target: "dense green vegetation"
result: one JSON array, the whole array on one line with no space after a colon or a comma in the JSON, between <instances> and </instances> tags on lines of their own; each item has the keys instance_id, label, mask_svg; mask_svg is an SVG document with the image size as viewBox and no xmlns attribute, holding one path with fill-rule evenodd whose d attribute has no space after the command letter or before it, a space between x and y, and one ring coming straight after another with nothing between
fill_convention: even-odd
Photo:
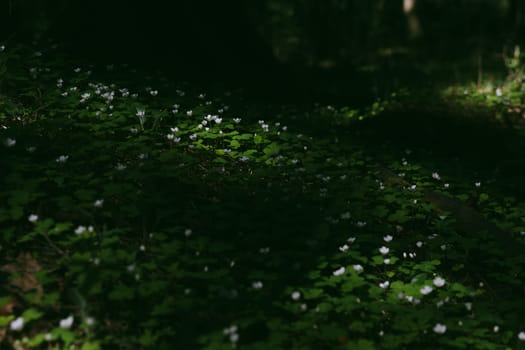
<instances>
[{"instance_id":1,"label":"dense green vegetation","mask_svg":"<svg viewBox=\"0 0 525 350\"><path fill-rule=\"evenodd\" d=\"M0 58L0 349L408 349L521 349L525 343L524 269L525 203L522 71L518 52L508 60L509 80L430 91L400 90L364 106L311 104L304 106L262 103L239 91L168 81L161 76L146 77L125 66L92 67L67 59L50 47L2 47Z\"/></svg>"}]
</instances>

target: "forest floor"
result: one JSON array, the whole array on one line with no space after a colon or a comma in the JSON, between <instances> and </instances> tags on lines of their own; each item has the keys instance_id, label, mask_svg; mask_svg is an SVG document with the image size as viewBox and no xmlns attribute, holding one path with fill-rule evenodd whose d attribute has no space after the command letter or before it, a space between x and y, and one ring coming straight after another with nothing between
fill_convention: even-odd
<instances>
[{"instance_id":1,"label":"forest floor","mask_svg":"<svg viewBox=\"0 0 525 350\"><path fill-rule=\"evenodd\" d=\"M524 349L525 342L524 266L525 222L525 140L521 90L507 80L493 87L454 86L438 91L397 91L364 106L314 104L310 107L254 102L241 91L206 91L186 83L141 75L121 66L84 67L59 58L52 49L7 48L0 52L0 349L414 349Z\"/></svg>"}]
</instances>

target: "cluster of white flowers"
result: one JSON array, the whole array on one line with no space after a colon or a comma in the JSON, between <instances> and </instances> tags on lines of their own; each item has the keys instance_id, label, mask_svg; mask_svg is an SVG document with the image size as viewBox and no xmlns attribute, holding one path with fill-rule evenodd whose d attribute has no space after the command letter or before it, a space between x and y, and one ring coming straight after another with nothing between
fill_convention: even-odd
<instances>
[{"instance_id":1,"label":"cluster of white flowers","mask_svg":"<svg viewBox=\"0 0 525 350\"><path fill-rule=\"evenodd\" d=\"M238 327L235 325L233 325L223 330L223 334L229 338L229 339L233 346L234 345L239 341Z\"/></svg>"}]
</instances>

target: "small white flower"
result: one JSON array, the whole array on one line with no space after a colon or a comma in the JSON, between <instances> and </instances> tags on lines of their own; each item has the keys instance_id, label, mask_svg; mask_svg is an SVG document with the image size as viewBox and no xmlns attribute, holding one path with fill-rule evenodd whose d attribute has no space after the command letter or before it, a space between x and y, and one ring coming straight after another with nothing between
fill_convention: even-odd
<instances>
[{"instance_id":1,"label":"small white flower","mask_svg":"<svg viewBox=\"0 0 525 350\"><path fill-rule=\"evenodd\" d=\"M5 49L5 45L1 45L0 48L0 52L3 52Z\"/></svg>"},{"instance_id":2,"label":"small white flower","mask_svg":"<svg viewBox=\"0 0 525 350\"><path fill-rule=\"evenodd\" d=\"M143 109L137 109L136 116L140 118L140 117L144 117L145 115L145 110Z\"/></svg>"},{"instance_id":3,"label":"small white flower","mask_svg":"<svg viewBox=\"0 0 525 350\"><path fill-rule=\"evenodd\" d=\"M433 283L437 288L441 287L445 285L445 279L442 278L438 276L439 277L437 277L433 279Z\"/></svg>"},{"instance_id":4,"label":"small white flower","mask_svg":"<svg viewBox=\"0 0 525 350\"><path fill-rule=\"evenodd\" d=\"M475 186L479 188L481 186L481 182L477 182L476 181Z\"/></svg>"},{"instance_id":5,"label":"small white flower","mask_svg":"<svg viewBox=\"0 0 525 350\"><path fill-rule=\"evenodd\" d=\"M493 328L493 332L495 333L499 332L499 328L500 329L498 325L495 325Z\"/></svg>"},{"instance_id":6,"label":"small white flower","mask_svg":"<svg viewBox=\"0 0 525 350\"><path fill-rule=\"evenodd\" d=\"M144 252L146 249L147 248L143 245L142 244L139 248L141 252L142 250Z\"/></svg>"},{"instance_id":7,"label":"small white flower","mask_svg":"<svg viewBox=\"0 0 525 350\"><path fill-rule=\"evenodd\" d=\"M7 138L6 140L5 138L4 145L7 147L12 147L16 144L16 140L11 138Z\"/></svg>"},{"instance_id":8,"label":"small white flower","mask_svg":"<svg viewBox=\"0 0 525 350\"><path fill-rule=\"evenodd\" d=\"M151 96L157 96L158 94L158 90L151 90L150 93Z\"/></svg>"},{"instance_id":9,"label":"small white flower","mask_svg":"<svg viewBox=\"0 0 525 350\"><path fill-rule=\"evenodd\" d=\"M445 333L447 328L446 325L438 323L433 327L433 331L438 334L443 334Z\"/></svg>"},{"instance_id":10,"label":"small white flower","mask_svg":"<svg viewBox=\"0 0 525 350\"><path fill-rule=\"evenodd\" d=\"M93 326L95 323L95 319L92 317L88 316L87 318L86 316L85 322L87 326Z\"/></svg>"},{"instance_id":11,"label":"small white flower","mask_svg":"<svg viewBox=\"0 0 525 350\"><path fill-rule=\"evenodd\" d=\"M298 300L300 299L301 295L301 293L297 291L294 291L291 295L292 299L297 301Z\"/></svg>"},{"instance_id":12,"label":"small white flower","mask_svg":"<svg viewBox=\"0 0 525 350\"><path fill-rule=\"evenodd\" d=\"M56 162L59 163L64 163L68 160L69 156L65 155L62 155L57 158L56 157Z\"/></svg>"},{"instance_id":13,"label":"small white flower","mask_svg":"<svg viewBox=\"0 0 525 350\"><path fill-rule=\"evenodd\" d=\"M13 331L19 331L23 329L24 325L24 320L21 316L17 318L10 323L10 329Z\"/></svg>"},{"instance_id":14,"label":"small white flower","mask_svg":"<svg viewBox=\"0 0 525 350\"><path fill-rule=\"evenodd\" d=\"M347 240L347 242L352 243L356 240L356 237L349 237Z\"/></svg>"},{"instance_id":15,"label":"small white flower","mask_svg":"<svg viewBox=\"0 0 525 350\"><path fill-rule=\"evenodd\" d=\"M187 116L192 116L193 113L192 110L189 110L186 112Z\"/></svg>"},{"instance_id":16,"label":"small white flower","mask_svg":"<svg viewBox=\"0 0 525 350\"><path fill-rule=\"evenodd\" d=\"M30 216L29 214L28 221L34 223L38 220L38 215L34 214L31 214Z\"/></svg>"},{"instance_id":17,"label":"small white flower","mask_svg":"<svg viewBox=\"0 0 525 350\"><path fill-rule=\"evenodd\" d=\"M350 212L346 212L341 214L341 219L346 220L350 219L351 217L351 216Z\"/></svg>"},{"instance_id":18,"label":"small white flower","mask_svg":"<svg viewBox=\"0 0 525 350\"><path fill-rule=\"evenodd\" d=\"M519 340L525 341L525 332L521 331L518 335Z\"/></svg>"},{"instance_id":19,"label":"small white flower","mask_svg":"<svg viewBox=\"0 0 525 350\"><path fill-rule=\"evenodd\" d=\"M234 343L238 342L239 339L239 335L236 333L232 334L230 334L229 338L232 343Z\"/></svg>"},{"instance_id":20,"label":"small white flower","mask_svg":"<svg viewBox=\"0 0 525 350\"><path fill-rule=\"evenodd\" d=\"M118 163L115 168L116 170L121 171L125 170L127 167L127 166L121 163Z\"/></svg>"},{"instance_id":21,"label":"small white flower","mask_svg":"<svg viewBox=\"0 0 525 350\"><path fill-rule=\"evenodd\" d=\"M343 253L348 251L349 247L346 243L345 245L339 247L339 251L343 252Z\"/></svg>"},{"instance_id":22,"label":"small white flower","mask_svg":"<svg viewBox=\"0 0 525 350\"><path fill-rule=\"evenodd\" d=\"M428 286L424 286L424 287L420 289L420 293L423 295L427 295L431 293L433 289L431 288L433 287Z\"/></svg>"},{"instance_id":23,"label":"small white flower","mask_svg":"<svg viewBox=\"0 0 525 350\"><path fill-rule=\"evenodd\" d=\"M391 260L390 258L385 258L384 260L384 264L390 264Z\"/></svg>"},{"instance_id":24,"label":"small white flower","mask_svg":"<svg viewBox=\"0 0 525 350\"><path fill-rule=\"evenodd\" d=\"M193 133L195 134L190 135L189 138L193 141L195 141L197 138L198 137L197 134Z\"/></svg>"},{"instance_id":25,"label":"small white flower","mask_svg":"<svg viewBox=\"0 0 525 350\"><path fill-rule=\"evenodd\" d=\"M359 221L355 224L359 227L363 227L366 226L367 223L362 221Z\"/></svg>"},{"instance_id":26,"label":"small white flower","mask_svg":"<svg viewBox=\"0 0 525 350\"><path fill-rule=\"evenodd\" d=\"M343 274L344 274L345 270L345 267L340 267L340 268L334 271L333 270L333 275L335 276L339 276Z\"/></svg>"},{"instance_id":27,"label":"small white flower","mask_svg":"<svg viewBox=\"0 0 525 350\"><path fill-rule=\"evenodd\" d=\"M53 339L53 335L50 333L46 333L44 337L45 340L47 341L51 341Z\"/></svg>"},{"instance_id":28,"label":"small white flower","mask_svg":"<svg viewBox=\"0 0 525 350\"><path fill-rule=\"evenodd\" d=\"M446 183L443 185L445 186L443 187L448 189L449 188L449 184L447 183Z\"/></svg>"},{"instance_id":29,"label":"small white flower","mask_svg":"<svg viewBox=\"0 0 525 350\"><path fill-rule=\"evenodd\" d=\"M502 95L502 89L499 87L498 87L495 92L496 92L496 96L501 97Z\"/></svg>"},{"instance_id":30,"label":"small white flower","mask_svg":"<svg viewBox=\"0 0 525 350\"><path fill-rule=\"evenodd\" d=\"M233 122L237 124L239 124L240 123L242 119L240 118L233 118Z\"/></svg>"},{"instance_id":31,"label":"small white flower","mask_svg":"<svg viewBox=\"0 0 525 350\"><path fill-rule=\"evenodd\" d=\"M380 249L379 247L379 252L384 255L388 253L389 252L389 248L384 246L383 245Z\"/></svg>"},{"instance_id":32,"label":"small white flower","mask_svg":"<svg viewBox=\"0 0 525 350\"><path fill-rule=\"evenodd\" d=\"M86 231L86 227L81 225L77 227L74 232L75 232L75 234L79 235L85 232Z\"/></svg>"},{"instance_id":33,"label":"small white flower","mask_svg":"<svg viewBox=\"0 0 525 350\"><path fill-rule=\"evenodd\" d=\"M188 228L186 230L185 228L184 234L187 238L188 237L192 235L192 230Z\"/></svg>"},{"instance_id":34,"label":"small white flower","mask_svg":"<svg viewBox=\"0 0 525 350\"><path fill-rule=\"evenodd\" d=\"M420 248L423 246L423 242L422 241L418 241L417 243L416 241L416 245L419 249Z\"/></svg>"},{"instance_id":35,"label":"small white flower","mask_svg":"<svg viewBox=\"0 0 525 350\"><path fill-rule=\"evenodd\" d=\"M363 266L359 264L355 264L354 266L353 264L353 269L357 272L363 271Z\"/></svg>"},{"instance_id":36,"label":"small white flower","mask_svg":"<svg viewBox=\"0 0 525 350\"><path fill-rule=\"evenodd\" d=\"M256 289L257 290L258 290L263 288L263 284L262 281L257 281L252 283L252 288Z\"/></svg>"},{"instance_id":37,"label":"small white flower","mask_svg":"<svg viewBox=\"0 0 525 350\"><path fill-rule=\"evenodd\" d=\"M437 172L433 172L432 174L432 178L438 180L440 180L440 176Z\"/></svg>"},{"instance_id":38,"label":"small white flower","mask_svg":"<svg viewBox=\"0 0 525 350\"><path fill-rule=\"evenodd\" d=\"M471 302L467 302L464 304L467 310L470 311L472 310L472 304Z\"/></svg>"},{"instance_id":39,"label":"small white flower","mask_svg":"<svg viewBox=\"0 0 525 350\"><path fill-rule=\"evenodd\" d=\"M95 206L93 207L100 208L103 206L104 200L102 199L98 199L96 200L95 201L93 205Z\"/></svg>"},{"instance_id":40,"label":"small white flower","mask_svg":"<svg viewBox=\"0 0 525 350\"><path fill-rule=\"evenodd\" d=\"M393 236L389 235L384 236L383 238L385 242L389 242L393 240Z\"/></svg>"},{"instance_id":41,"label":"small white flower","mask_svg":"<svg viewBox=\"0 0 525 350\"><path fill-rule=\"evenodd\" d=\"M67 329L71 328L71 325L72 327L74 320L74 318L71 314L70 316L64 319L60 320L59 324L60 328Z\"/></svg>"},{"instance_id":42,"label":"small white flower","mask_svg":"<svg viewBox=\"0 0 525 350\"><path fill-rule=\"evenodd\" d=\"M383 289L389 288L388 287L390 283L388 282L390 281L386 281L382 283L379 283L379 287Z\"/></svg>"}]
</instances>

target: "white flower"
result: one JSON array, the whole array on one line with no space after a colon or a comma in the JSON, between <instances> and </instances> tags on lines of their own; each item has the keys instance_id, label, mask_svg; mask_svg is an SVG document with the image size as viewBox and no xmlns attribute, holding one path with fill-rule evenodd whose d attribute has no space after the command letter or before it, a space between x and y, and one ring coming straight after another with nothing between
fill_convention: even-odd
<instances>
[{"instance_id":1,"label":"white flower","mask_svg":"<svg viewBox=\"0 0 525 350\"><path fill-rule=\"evenodd\" d=\"M497 93L495 94L499 97L503 96L502 95L502 89L499 87L498 87L495 92Z\"/></svg>"},{"instance_id":2,"label":"white flower","mask_svg":"<svg viewBox=\"0 0 525 350\"><path fill-rule=\"evenodd\" d=\"M359 221L355 224L359 227L363 227L366 226L367 223L362 221Z\"/></svg>"},{"instance_id":3,"label":"white flower","mask_svg":"<svg viewBox=\"0 0 525 350\"><path fill-rule=\"evenodd\" d=\"M99 208L103 206L104 200L102 199L98 199L94 202L93 206L94 204L94 208L95 207Z\"/></svg>"},{"instance_id":4,"label":"white flower","mask_svg":"<svg viewBox=\"0 0 525 350\"><path fill-rule=\"evenodd\" d=\"M95 319L92 317L88 316L87 318L86 316L85 322L87 326L93 326L95 322Z\"/></svg>"},{"instance_id":5,"label":"white flower","mask_svg":"<svg viewBox=\"0 0 525 350\"><path fill-rule=\"evenodd\" d=\"M423 246L423 242L422 241L418 241L417 243L416 241L416 245L419 249L420 248Z\"/></svg>"},{"instance_id":6,"label":"white flower","mask_svg":"<svg viewBox=\"0 0 525 350\"><path fill-rule=\"evenodd\" d=\"M235 325L233 325L229 327L224 329L223 332L224 335L227 335L237 333L238 327Z\"/></svg>"},{"instance_id":7,"label":"white flower","mask_svg":"<svg viewBox=\"0 0 525 350\"><path fill-rule=\"evenodd\" d=\"M390 258L385 258L384 260L384 264L390 264L391 260Z\"/></svg>"},{"instance_id":8,"label":"white flower","mask_svg":"<svg viewBox=\"0 0 525 350\"><path fill-rule=\"evenodd\" d=\"M393 236L389 235L384 236L383 238L385 242L389 242L393 240Z\"/></svg>"},{"instance_id":9,"label":"white flower","mask_svg":"<svg viewBox=\"0 0 525 350\"><path fill-rule=\"evenodd\" d=\"M144 252L146 249L147 248L143 245L142 244L139 248L141 252L142 250Z\"/></svg>"},{"instance_id":10,"label":"white flower","mask_svg":"<svg viewBox=\"0 0 525 350\"><path fill-rule=\"evenodd\" d=\"M81 225L77 227L74 232L75 232L75 234L79 235L85 232L86 231L86 227L82 225Z\"/></svg>"},{"instance_id":11,"label":"white flower","mask_svg":"<svg viewBox=\"0 0 525 350\"><path fill-rule=\"evenodd\" d=\"M493 332L495 333L499 332L499 328L500 329L498 325L495 325L493 328Z\"/></svg>"},{"instance_id":12,"label":"white flower","mask_svg":"<svg viewBox=\"0 0 525 350\"><path fill-rule=\"evenodd\" d=\"M340 247L339 248L340 251L343 252L347 252L349 248L350 247L346 244Z\"/></svg>"},{"instance_id":13,"label":"white flower","mask_svg":"<svg viewBox=\"0 0 525 350\"><path fill-rule=\"evenodd\" d=\"M445 333L447 328L446 325L438 323L433 327L433 331L438 334L443 334Z\"/></svg>"},{"instance_id":14,"label":"white flower","mask_svg":"<svg viewBox=\"0 0 525 350\"><path fill-rule=\"evenodd\" d=\"M13 331L18 331L22 330L24 325L24 321L23 317L18 317L10 323L10 329Z\"/></svg>"},{"instance_id":15,"label":"white flower","mask_svg":"<svg viewBox=\"0 0 525 350\"><path fill-rule=\"evenodd\" d=\"M190 135L189 138L193 141L195 141L197 138L198 137L197 134L193 133L195 134Z\"/></svg>"},{"instance_id":16,"label":"white flower","mask_svg":"<svg viewBox=\"0 0 525 350\"><path fill-rule=\"evenodd\" d=\"M475 186L479 188L481 186L481 182L477 182L476 181Z\"/></svg>"},{"instance_id":17,"label":"white flower","mask_svg":"<svg viewBox=\"0 0 525 350\"><path fill-rule=\"evenodd\" d=\"M140 117L144 117L145 115L145 110L143 109L137 109L136 116L140 118Z\"/></svg>"},{"instance_id":18,"label":"white flower","mask_svg":"<svg viewBox=\"0 0 525 350\"><path fill-rule=\"evenodd\" d=\"M449 188L449 184L447 183L445 183L444 186L445 188Z\"/></svg>"},{"instance_id":19,"label":"white flower","mask_svg":"<svg viewBox=\"0 0 525 350\"><path fill-rule=\"evenodd\" d=\"M239 339L239 335L236 333L232 334L230 334L229 338L232 343L236 343Z\"/></svg>"},{"instance_id":20,"label":"white flower","mask_svg":"<svg viewBox=\"0 0 525 350\"><path fill-rule=\"evenodd\" d=\"M389 283L390 285L389 281L385 281L385 282L379 284L380 288L386 289L387 287L388 289Z\"/></svg>"},{"instance_id":21,"label":"white flower","mask_svg":"<svg viewBox=\"0 0 525 350\"><path fill-rule=\"evenodd\" d=\"M335 276L339 276L343 274L344 274L345 270L345 267L340 267L340 268L334 271L333 274Z\"/></svg>"},{"instance_id":22,"label":"white flower","mask_svg":"<svg viewBox=\"0 0 525 350\"><path fill-rule=\"evenodd\" d=\"M56 157L56 162L59 163L64 163L68 160L69 156L65 155L62 155L57 158Z\"/></svg>"},{"instance_id":23,"label":"white flower","mask_svg":"<svg viewBox=\"0 0 525 350\"><path fill-rule=\"evenodd\" d=\"M347 240L347 242L352 243L356 240L356 237L349 237Z\"/></svg>"},{"instance_id":24,"label":"white flower","mask_svg":"<svg viewBox=\"0 0 525 350\"><path fill-rule=\"evenodd\" d=\"M440 180L440 176L437 172L433 172L432 174L432 178L438 180Z\"/></svg>"},{"instance_id":25,"label":"white flower","mask_svg":"<svg viewBox=\"0 0 525 350\"><path fill-rule=\"evenodd\" d=\"M157 96L158 92L158 90L151 90L150 92L151 96Z\"/></svg>"},{"instance_id":26,"label":"white flower","mask_svg":"<svg viewBox=\"0 0 525 350\"><path fill-rule=\"evenodd\" d=\"M521 331L518 335L518 338L523 341L525 341L525 332Z\"/></svg>"},{"instance_id":27,"label":"white flower","mask_svg":"<svg viewBox=\"0 0 525 350\"><path fill-rule=\"evenodd\" d=\"M192 116L192 113L194 113L190 110L186 112L187 116Z\"/></svg>"},{"instance_id":28,"label":"white flower","mask_svg":"<svg viewBox=\"0 0 525 350\"><path fill-rule=\"evenodd\" d=\"M117 169L115 170L121 171L126 169L127 167L127 166L121 163L118 163L115 168Z\"/></svg>"},{"instance_id":29,"label":"white flower","mask_svg":"<svg viewBox=\"0 0 525 350\"><path fill-rule=\"evenodd\" d=\"M187 238L188 237L192 235L192 230L188 228L186 230L185 228L184 234Z\"/></svg>"},{"instance_id":30,"label":"white flower","mask_svg":"<svg viewBox=\"0 0 525 350\"><path fill-rule=\"evenodd\" d=\"M72 315L70 315L70 316L64 319L60 320L59 324L60 328L67 329L71 328L72 324L73 326L74 319Z\"/></svg>"},{"instance_id":31,"label":"white flower","mask_svg":"<svg viewBox=\"0 0 525 350\"><path fill-rule=\"evenodd\" d=\"M389 252L389 248L384 246L383 245L380 249L379 247L379 252L384 255L388 253Z\"/></svg>"},{"instance_id":32,"label":"white flower","mask_svg":"<svg viewBox=\"0 0 525 350\"><path fill-rule=\"evenodd\" d=\"M427 286L425 285L424 287L420 289L420 293L423 295L427 295L431 293L433 289L431 288L433 287Z\"/></svg>"},{"instance_id":33,"label":"white flower","mask_svg":"<svg viewBox=\"0 0 525 350\"><path fill-rule=\"evenodd\" d=\"M233 122L237 124L241 122L242 119L240 118L233 118Z\"/></svg>"},{"instance_id":34,"label":"white flower","mask_svg":"<svg viewBox=\"0 0 525 350\"><path fill-rule=\"evenodd\" d=\"M263 287L263 283L261 281L257 281L252 283L252 287L257 290L262 288Z\"/></svg>"},{"instance_id":35,"label":"white flower","mask_svg":"<svg viewBox=\"0 0 525 350\"><path fill-rule=\"evenodd\" d=\"M47 341L51 341L53 339L53 335L50 333L46 333L44 337L45 340Z\"/></svg>"},{"instance_id":36,"label":"white flower","mask_svg":"<svg viewBox=\"0 0 525 350\"><path fill-rule=\"evenodd\" d=\"M351 216L350 212L346 212L341 214L341 219L346 220L350 219L351 217Z\"/></svg>"},{"instance_id":37,"label":"white flower","mask_svg":"<svg viewBox=\"0 0 525 350\"><path fill-rule=\"evenodd\" d=\"M7 147L12 147L16 144L16 140L11 138L7 138L4 142L4 145Z\"/></svg>"},{"instance_id":38,"label":"white flower","mask_svg":"<svg viewBox=\"0 0 525 350\"><path fill-rule=\"evenodd\" d=\"M291 295L292 299L295 300L299 300L301 296L301 293L297 291L294 291Z\"/></svg>"},{"instance_id":39,"label":"white flower","mask_svg":"<svg viewBox=\"0 0 525 350\"><path fill-rule=\"evenodd\" d=\"M29 214L28 221L34 223L38 220L38 215L34 214L31 214L30 216Z\"/></svg>"},{"instance_id":40,"label":"white flower","mask_svg":"<svg viewBox=\"0 0 525 350\"><path fill-rule=\"evenodd\" d=\"M434 278L433 283L436 287L441 287L445 285L445 279L442 278L438 276L439 277Z\"/></svg>"},{"instance_id":41,"label":"white flower","mask_svg":"<svg viewBox=\"0 0 525 350\"><path fill-rule=\"evenodd\" d=\"M5 49L5 45L1 45L0 48L0 52L3 52Z\"/></svg>"},{"instance_id":42,"label":"white flower","mask_svg":"<svg viewBox=\"0 0 525 350\"><path fill-rule=\"evenodd\" d=\"M362 265L358 264L354 264L356 265L353 265L353 269L357 272L363 271L363 269Z\"/></svg>"}]
</instances>

